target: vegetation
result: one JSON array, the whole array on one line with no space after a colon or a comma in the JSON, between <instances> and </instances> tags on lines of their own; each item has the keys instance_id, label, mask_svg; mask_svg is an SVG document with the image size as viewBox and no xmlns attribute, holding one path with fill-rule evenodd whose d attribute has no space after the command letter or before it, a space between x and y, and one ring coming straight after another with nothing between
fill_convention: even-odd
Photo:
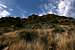
<instances>
[{"instance_id":1,"label":"vegetation","mask_svg":"<svg viewBox=\"0 0 75 50\"><path fill-rule=\"evenodd\" d=\"M61 33L66 31L61 27L59 26L61 25L55 25L53 32L60 33Z\"/></svg>"},{"instance_id":2,"label":"vegetation","mask_svg":"<svg viewBox=\"0 0 75 50\"><path fill-rule=\"evenodd\" d=\"M50 14L42 16L34 15L34 14L30 16L26 19L26 18L15 17L15 18L10 16L8 17L4 17L0 18L0 50L75 50L75 19L70 17L58 16L59 15Z\"/></svg>"},{"instance_id":3,"label":"vegetation","mask_svg":"<svg viewBox=\"0 0 75 50\"><path fill-rule=\"evenodd\" d=\"M38 38L38 34L35 32L28 32L22 31L24 32L20 32L18 35L20 40L21 39L22 39L26 41L27 42L32 42Z\"/></svg>"}]
</instances>

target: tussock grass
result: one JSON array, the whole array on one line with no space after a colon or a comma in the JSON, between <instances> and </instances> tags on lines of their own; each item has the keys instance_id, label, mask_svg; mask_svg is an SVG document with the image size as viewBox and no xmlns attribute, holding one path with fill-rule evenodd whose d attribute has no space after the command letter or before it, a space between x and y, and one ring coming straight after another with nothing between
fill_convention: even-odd
<instances>
[{"instance_id":1,"label":"tussock grass","mask_svg":"<svg viewBox=\"0 0 75 50\"><path fill-rule=\"evenodd\" d=\"M49 29L45 28L47 29L41 29L37 28L39 29L33 29L27 30L29 29L25 30L27 29L19 30L15 31L17 32L13 32L9 34L0 36L0 50L7 48L7 50L75 50L75 33L74 35L75 30L71 28L70 30L70 28L68 29L67 27L66 31L62 32L63 33L59 32L53 32L54 28L53 29L47 28ZM59 31L61 31L60 29Z\"/></svg>"}]
</instances>

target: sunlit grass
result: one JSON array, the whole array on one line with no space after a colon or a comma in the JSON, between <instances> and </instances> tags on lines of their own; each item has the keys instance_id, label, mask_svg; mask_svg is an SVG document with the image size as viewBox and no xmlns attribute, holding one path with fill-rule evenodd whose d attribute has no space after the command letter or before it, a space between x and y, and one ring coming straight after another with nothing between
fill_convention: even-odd
<instances>
[{"instance_id":1,"label":"sunlit grass","mask_svg":"<svg viewBox=\"0 0 75 50\"><path fill-rule=\"evenodd\" d=\"M43 29L45 28L41 29L39 28L37 29L24 29L13 31L15 32L10 32L10 34L7 34L7 33L4 35L0 36L0 48L6 49L7 47L7 50L75 50L75 45L74 47L75 43L75 33L74 35L75 30L72 31L70 28L66 28L68 29L63 32L62 33L57 31L58 32L54 31L56 32L53 32L54 28L52 29L53 28L49 28Z\"/></svg>"}]
</instances>

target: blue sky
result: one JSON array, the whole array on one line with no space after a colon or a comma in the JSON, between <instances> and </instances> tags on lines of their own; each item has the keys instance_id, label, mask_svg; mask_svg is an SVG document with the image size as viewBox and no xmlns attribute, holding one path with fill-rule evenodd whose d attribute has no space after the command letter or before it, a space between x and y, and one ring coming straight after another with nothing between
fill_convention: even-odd
<instances>
[{"instance_id":1,"label":"blue sky","mask_svg":"<svg viewBox=\"0 0 75 50\"><path fill-rule=\"evenodd\" d=\"M38 14L40 16L45 15L49 13L50 14L55 14L63 16L70 16L74 17L75 16L74 12L75 14L75 8L74 10L75 6L75 1L73 0L0 0L0 16L10 16L8 15L13 16L17 16L26 17L32 14Z\"/></svg>"}]
</instances>

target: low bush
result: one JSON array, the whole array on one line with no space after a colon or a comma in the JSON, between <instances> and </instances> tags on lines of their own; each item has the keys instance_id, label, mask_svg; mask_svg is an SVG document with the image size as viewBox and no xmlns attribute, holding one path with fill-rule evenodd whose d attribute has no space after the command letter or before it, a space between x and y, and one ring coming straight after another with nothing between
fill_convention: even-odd
<instances>
[{"instance_id":1,"label":"low bush","mask_svg":"<svg viewBox=\"0 0 75 50\"><path fill-rule=\"evenodd\" d=\"M38 36L36 32L28 32L22 31L24 32L21 32L18 34L20 39L22 39L26 41L27 42L32 42L38 38Z\"/></svg>"},{"instance_id":2,"label":"low bush","mask_svg":"<svg viewBox=\"0 0 75 50\"><path fill-rule=\"evenodd\" d=\"M62 27L58 26L55 26L53 32L62 33L60 32L65 32L65 31Z\"/></svg>"}]
</instances>

